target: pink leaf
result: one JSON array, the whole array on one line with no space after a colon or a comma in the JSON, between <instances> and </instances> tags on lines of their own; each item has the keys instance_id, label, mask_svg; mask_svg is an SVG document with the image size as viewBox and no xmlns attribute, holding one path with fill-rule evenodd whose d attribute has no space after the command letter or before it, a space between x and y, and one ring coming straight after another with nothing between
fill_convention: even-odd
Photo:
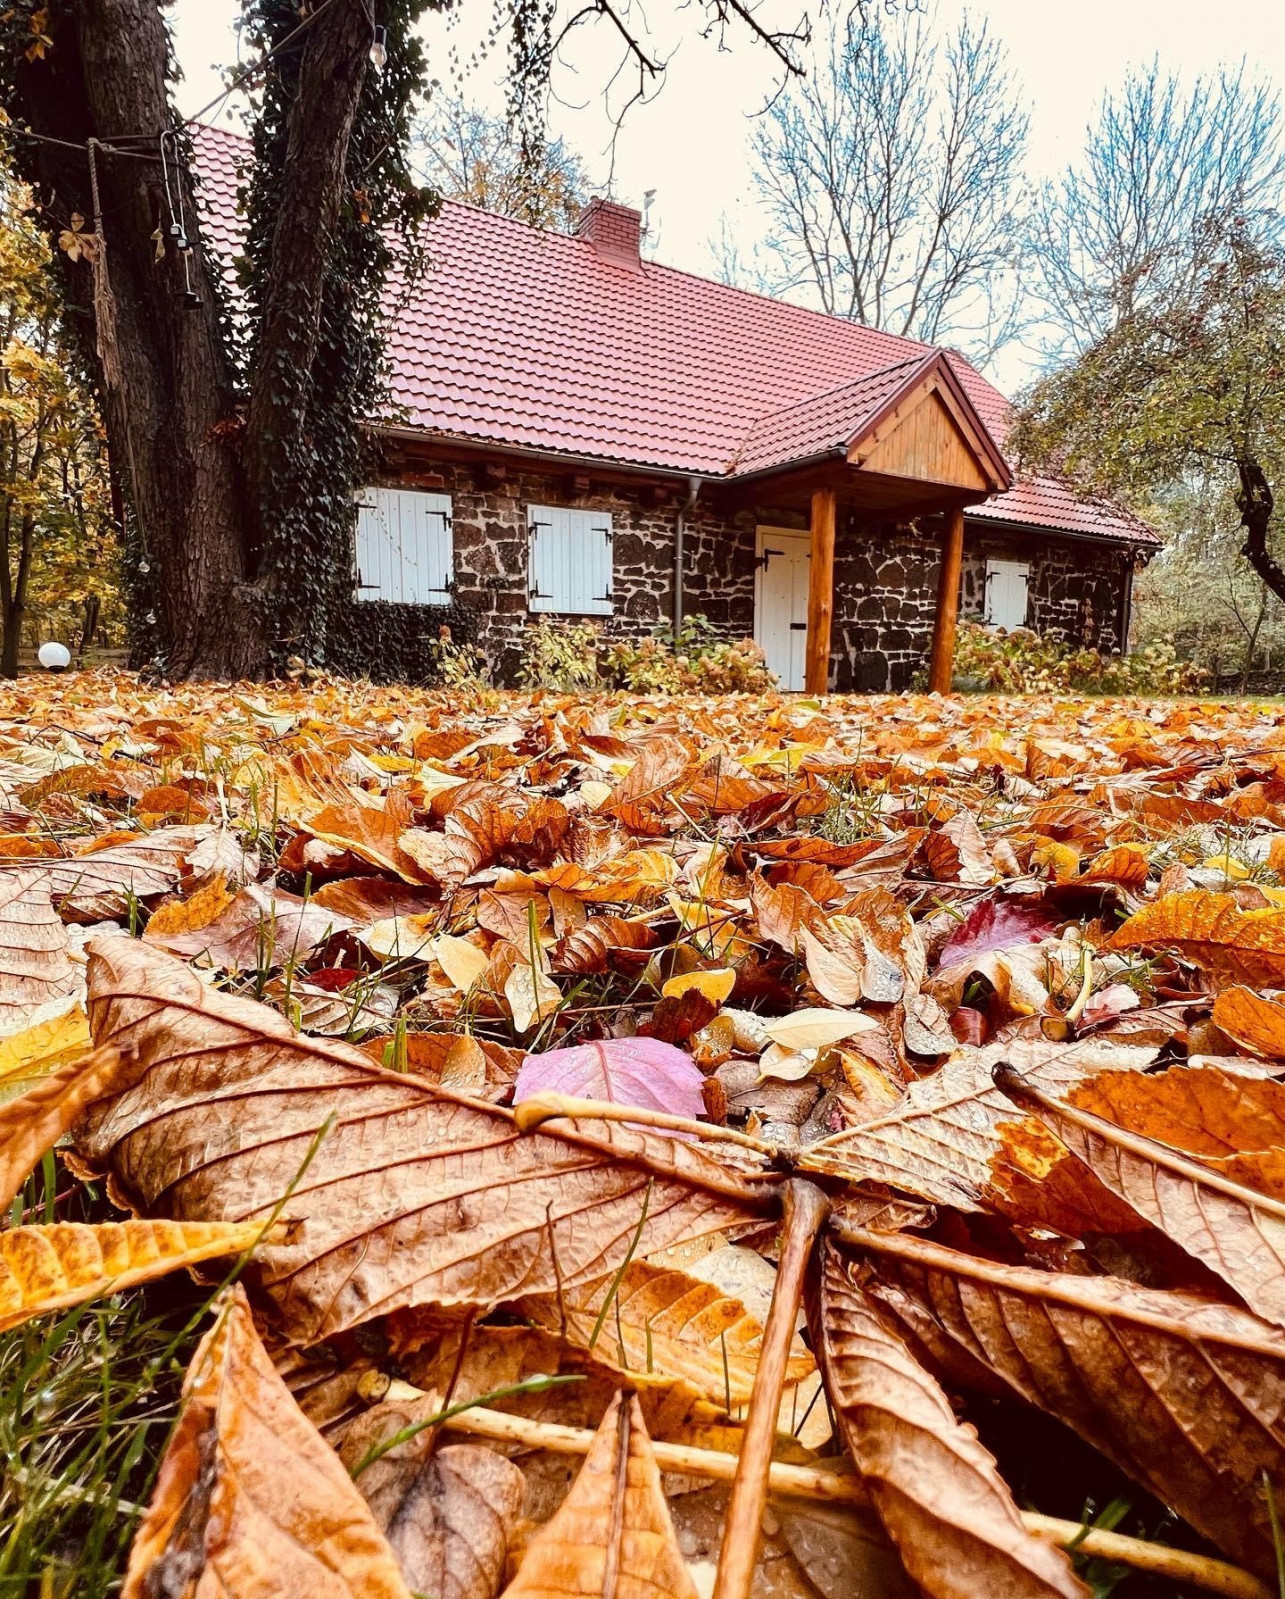
<instances>
[{"instance_id":1,"label":"pink leaf","mask_svg":"<svg viewBox=\"0 0 1285 1599\"><path fill-rule=\"evenodd\" d=\"M515 1083L515 1104L542 1092L555 1092L578 1097L608 1101L695 1118L705 1114L702 1092L703 1076L687 1054L670 1044L652 1038L636 1037L597 1041L525 1057Z\"/></svg>"},{"instance_id":2,"label":"pink leaf","mask_svg":"<svg viewBox=\"0 0 1285 1599\"><path fill-rule=\"evenodd\" d=\"M987 899L979 903L952 935L940 952L939 970L974 960L991 951L1039 942L1056 931L1057 924L1040 911L994 899Z\"/></svg>"}]
</instances>

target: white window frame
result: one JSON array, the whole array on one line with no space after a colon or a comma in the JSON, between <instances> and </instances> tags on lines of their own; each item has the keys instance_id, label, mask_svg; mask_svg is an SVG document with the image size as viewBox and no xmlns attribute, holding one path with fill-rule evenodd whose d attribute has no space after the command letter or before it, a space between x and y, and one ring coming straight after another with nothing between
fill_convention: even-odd
<instances>
[{"instance_id":1,"label":"white window frame","mask_svg":"<svg viewBox=\"0 0 1285 1599\"><path fill-rule=\"evenodd\" d=\"M357 602L385 602L437 606L450 605L453 596L454 564L452 502L449 495L394 485L367 487L357 495L358 514L354 535L354 595ZM423 538L411 537L409 550L402 520L408 515L414 520L423 516Z\"/></svg>"},{"instance_id":2,"label":"white window frame","mask_svg":"<svg viewBox=\"0 0 1285 1599\"><path fill-rule=\"evenodd\" d=\"M614 527L611 513L589 509L532 504L527 506L528 552L528 610L534 614L609 616L614 613ZM562 540L563 560L556 568L540 555L539 540ZM577 592L577 569L585 573ZM546 591L539 587L541 581L552 584Z\"/></svg>"}]
</instances>

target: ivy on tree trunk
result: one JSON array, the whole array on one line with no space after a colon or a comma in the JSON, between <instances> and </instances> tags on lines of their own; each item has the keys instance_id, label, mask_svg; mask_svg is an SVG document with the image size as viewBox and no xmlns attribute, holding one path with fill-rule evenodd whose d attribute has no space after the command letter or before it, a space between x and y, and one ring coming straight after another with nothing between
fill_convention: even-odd
<instances>
[{"instance_id":1,"label":"ivy on tree trunk","mask_svg":"<svg viewBox=\"0 0 1285 1599\"><path fill-rule=\"evenodd\" d=\"M365 433L381 402L380 296L391 260L390 233L400 236L413 270L416 229L431 207L402 160L413 97L424 85L424 61L411 29L427 0L379 0L376 20L387 29L388 64L381 74L370 63L371 0L330 0L303 14L291 0L244 0L248 35L261 50L279 47L258 91L252 121L255 159L247 190L246 288L237 313L248 316L248 337L238 337L216 260L203 241L191 146L172 106L170 40L156 0L19 0L0 23L0 93L15 122L47 139L13 138L16 163L42 203L41 221L54 241L77 213L94 226L87 142L100 139L131 154L95 154L113 316L96 316L92 267L60 255L68 310L98 388L114 464L129 506L135 653L174 676L260 676L293 655L324 660L328 612L347 594L354 490L361 484ZM160 155L165 130L169 187L184 215L190 254L178 250ZM33 51L37 30L51 42Z\"/></svg>"}]
</instances>

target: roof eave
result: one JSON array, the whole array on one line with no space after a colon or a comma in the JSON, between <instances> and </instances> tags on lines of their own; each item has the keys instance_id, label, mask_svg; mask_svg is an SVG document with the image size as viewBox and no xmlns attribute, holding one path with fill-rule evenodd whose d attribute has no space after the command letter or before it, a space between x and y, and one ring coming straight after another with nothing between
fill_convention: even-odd
<instances>
[{"instance_id":1,"label":"roof eave","mask_svg":"<svg viewBox=\"0 0 1285 1599\"><path fill-rule=\"evenodd\" d=\"M1134 536L1124 532L1095 534L1082 529L1073 529L1003 517L988 517L983 512L975 512L970 508L964 513L968 522L981 523L998 531L1029 534L1091 543L1109 547L1125 547L1158 553L1162 545L1151 536L1144 534Z\"/></svg>"}]
</instances>

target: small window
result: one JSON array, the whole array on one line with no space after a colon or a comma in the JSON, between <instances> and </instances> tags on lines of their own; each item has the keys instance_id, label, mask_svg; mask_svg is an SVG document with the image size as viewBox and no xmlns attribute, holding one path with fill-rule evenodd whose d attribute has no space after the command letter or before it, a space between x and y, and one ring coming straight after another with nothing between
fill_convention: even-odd
<instances>
[{"instance_id":1,"label":"small window","mask_svg":"<svg viewBox=\"0 0 1285 1599\"><path fill-rule=\"evenodd\" d=\"M1027 617L1029 564L1009 560L989 559L986 564L986 595L985 620L987 624L1008 629L1025 627Z\"/></svg>"},{"instance_id":2,"label":"small window","mask_svg":"<svg viewBox=\"0 0 1285 1599\"><path fill-rule=\"evenodd\" d=\"M355 543L356 599L443 606L450 602L453 579L453 547L450 498L444 495L404 489L370 488L360 493Z\"/></svg>"},{"instance_id":3,"label":"small window","mask_svg":"<svg viewBox=\"0 0 1285 1599\"><path fill-rule=\"evenodd\" d=\"M603 512L533 505L528 507L529 565L529 611L586 615L611 615L613 608L612 585L612 518Z\"/></svg>"}]
</instances>

